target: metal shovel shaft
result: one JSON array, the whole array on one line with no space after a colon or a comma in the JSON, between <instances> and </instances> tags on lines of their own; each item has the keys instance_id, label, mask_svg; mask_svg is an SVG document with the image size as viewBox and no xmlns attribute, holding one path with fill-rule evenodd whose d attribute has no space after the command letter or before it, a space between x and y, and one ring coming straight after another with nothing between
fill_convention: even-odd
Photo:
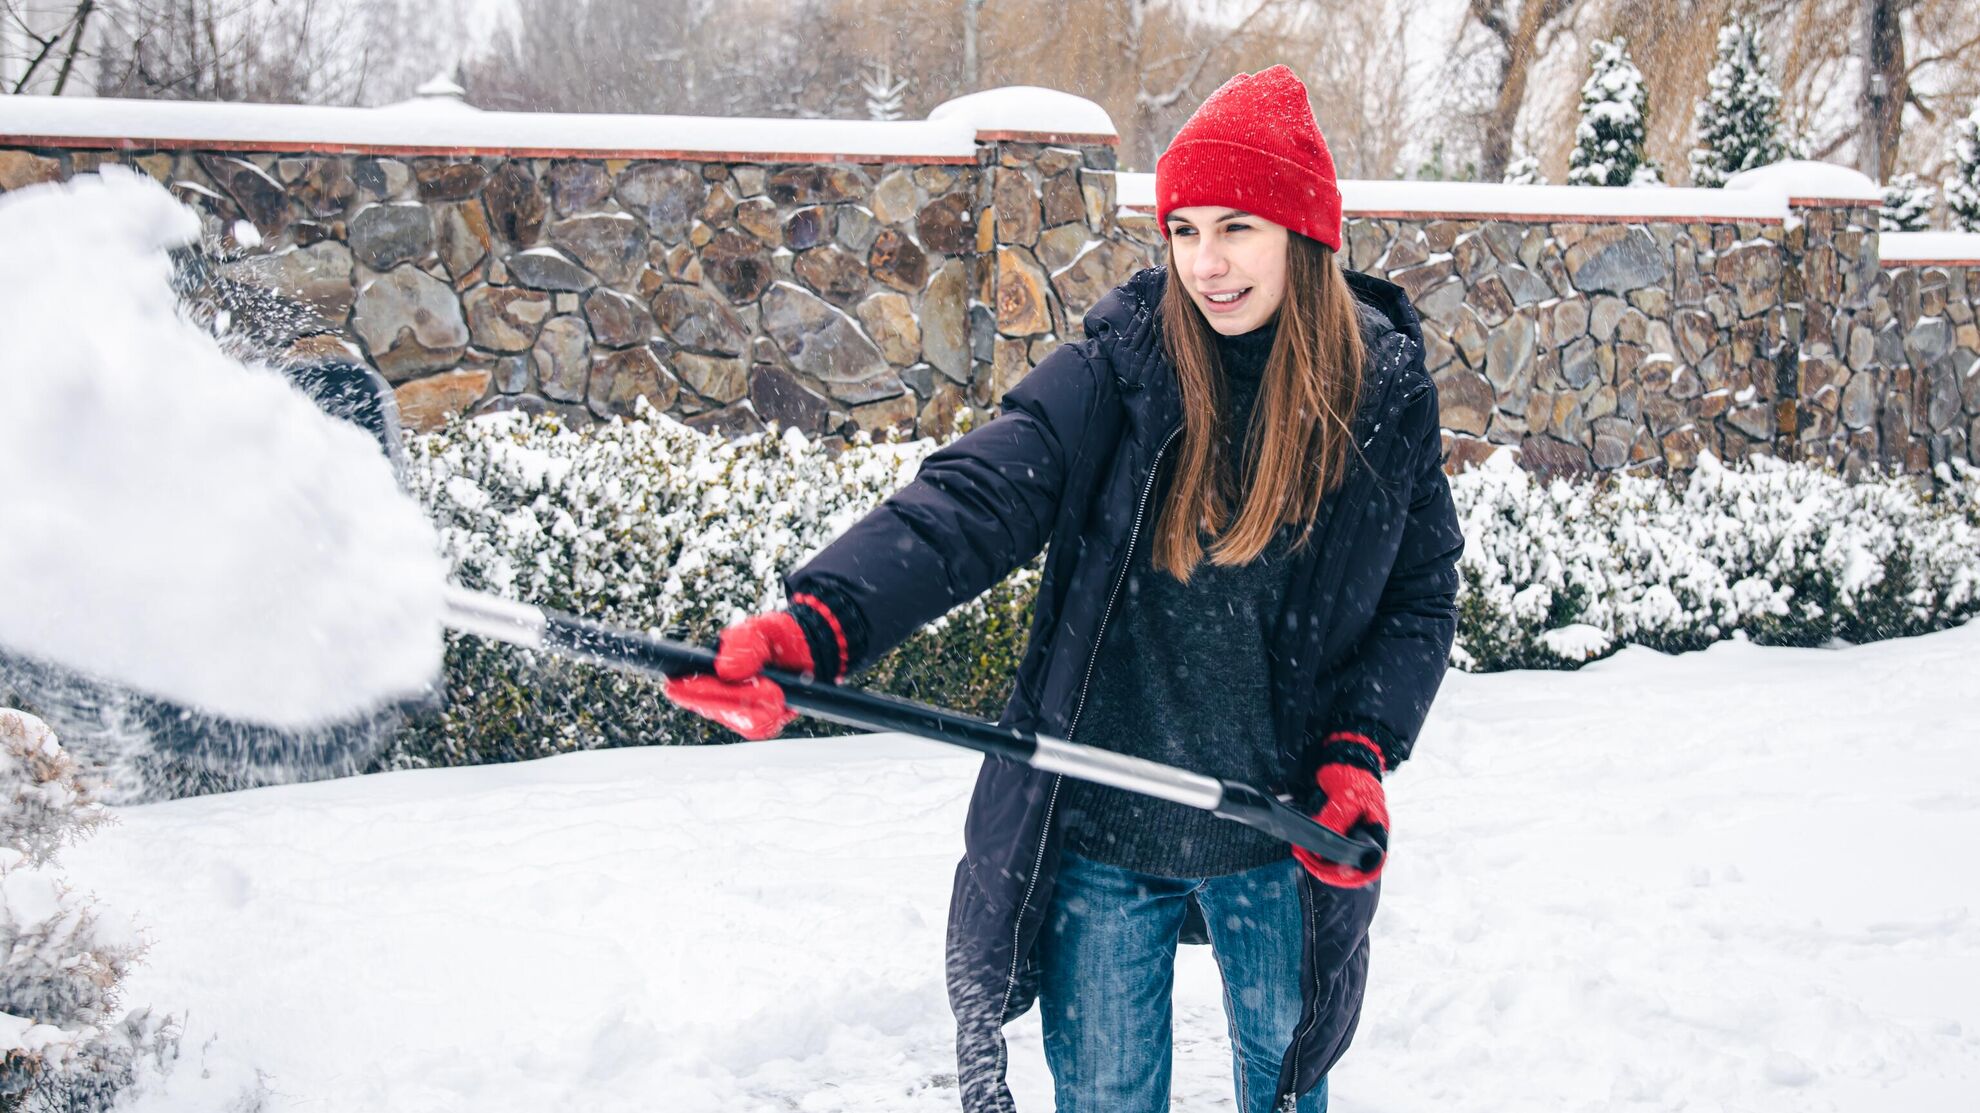
<instances>
[{"instance_id":1,"label":"metal shovel shaft","mask_svg":"<svg viewBox=\"0 0 1980 1113\"><path fill-rule=\"evenodd\" d=\"M1327 859L1363 870L1373 870L1382 860L1384 849L1374 842L1336 834L1278 798L1253 787L1185 771L1164 764L973 718L928 705L823 682L780 670L765 670L764 675L782 687L787 705L810 716L868 731L893 731L957 745L1030 766L1204 810L1272 834ZM546 609L452 587L448 588L446 624L458 631L647 675L670 677L715 671L713 650L610 626Z\"/></svg>"}]
</instances>

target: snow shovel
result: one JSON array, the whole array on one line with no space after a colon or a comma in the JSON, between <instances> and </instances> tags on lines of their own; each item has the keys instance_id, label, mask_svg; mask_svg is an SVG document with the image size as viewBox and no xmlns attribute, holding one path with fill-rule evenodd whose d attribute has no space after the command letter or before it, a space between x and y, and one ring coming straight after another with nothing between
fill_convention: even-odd
<instances>
[{"instance_id":1,"label":"snow shovel","mask_svg":"<svg viewBox=\"0 0 1980 1113\"><path fill-rule=\"evenodd\" d=\"M764 675L782 687L788 707L814 717L868 731L895 731L968 748L1053 773L1062 774L1208 811L1267 833L1335 862L1366 872L1382 862L1385 847L1371 839L1344 836L1327 829L1282 799L1246 784L1213 778L1162 764L1015 728L1003 727L921 703L808 679L782 670L765 670ZM455 631L655 677L714 672L714 650L601 624L572 615L449 586L444 622Z\"/></svg>"}]
</instances>

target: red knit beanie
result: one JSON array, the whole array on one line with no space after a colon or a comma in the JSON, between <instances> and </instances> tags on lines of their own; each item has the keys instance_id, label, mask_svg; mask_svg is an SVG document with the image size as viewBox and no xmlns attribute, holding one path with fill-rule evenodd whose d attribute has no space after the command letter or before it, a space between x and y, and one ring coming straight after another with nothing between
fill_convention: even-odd
<instances>
[{"instance_id":1,"label":"red knit beanie","mask_svg":"<svg viewBox=\"0 0 1980 1113\"><path fill-rule=\"evenodd\" d=\"M1239 73L1210 95L1187 121L1158 160L1155 181L1159 225L1167 236L1166 216L1176 208L1203 205L1224 205L1263 217L1339 251L1341 246L1342 206L1334 163L1313 115L1305 86L1285 65L1275 65L1255 75Z\"/></svg>"}]
</instances>

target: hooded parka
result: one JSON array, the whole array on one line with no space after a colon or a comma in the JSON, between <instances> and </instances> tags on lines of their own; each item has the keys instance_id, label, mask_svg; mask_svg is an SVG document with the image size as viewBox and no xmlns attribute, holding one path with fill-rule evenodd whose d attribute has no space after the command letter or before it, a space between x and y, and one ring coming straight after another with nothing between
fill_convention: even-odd
<instances>
[{"instance_id":1,"label":"hooded parka","mask_svg":"<svg viewBox=\"0 0 1980 1113\"><path fill-rule=\"evenodd\" d=\"M1182 415L1176 371L1160 344L1128 344L1156 318L1168 272L1155 266L1111 291L1084 319L1086 340L1061 346L1006 394L1000 416L927 457L913 480L784 580L788 590L816 595L833 610L846 634L848 672L871 662L931 620L988 589L1049 546L1028 641L1001 724L1075 740L1093 663L1135 546L1149 543L1163 458L1180 435ZM1274 720L1285 778L1270 791L1310 787L1318 741L1333 730L1353 730L1377 742L1391 771L1407 757L1445 671L1456 624L1457 567L1464 543L1442 467L1436 392L1424 365L1419 319L1400 287L1348 271L1350 289L1387 322L1369 345L1347 477L1321 504L1312 542L1299 553L1269 650ZM1035 943L1049 905L1063 831L1054 823L1061 776L986 757L972 795L948 922L947 978L958 1029L959 1079L965 1113L1012 1113L1002 1026L1029 1008L1038 987ZM1303 1014L1281 1067L1278 1105L1316 1086L1345 1050L1357 1023L1368 964L1367 930L1380 888L1331 888L1302 872Z\"/></svg>"}]
</instances>

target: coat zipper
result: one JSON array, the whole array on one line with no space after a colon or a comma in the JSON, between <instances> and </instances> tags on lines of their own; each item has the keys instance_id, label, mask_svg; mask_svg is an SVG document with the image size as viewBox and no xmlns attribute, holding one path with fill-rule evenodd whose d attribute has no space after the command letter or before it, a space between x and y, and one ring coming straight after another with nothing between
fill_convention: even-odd
<instances>
[{"instance_id":1,"label":"coat zipper","mask_svg":"<svg viewBox=\"0 0 1980 1113\"><path fill-rule=\"evenodd\" d=\"M1318 1015L1317 1001L1319 992L1323 989L1316 969L1316 1006L1295 1033L1290 1049L1292 1057L1291 1081L1295 1088L1280 1093L1278 1109L1284 1113L1294 1113L1299 1095L1297 1088L1302 1045L1317 1023ZM1306 937L1302 947L1310 944L1317 931L1312 897L1307 888L1313 882L1309 879L1302 877L1299 891L1306 925ZM1397 407L1394 416L1385 416L1384 420L1400 420L1401 414L1430 388L1431 383L1427 380L1414 386Z\"/></svg>"},{"instance_id":2,"label":"coat zipper","mask_svg":"<svg viewBox=\"0 0 1980 1113\"><path fill-rule=\"evenodd\" d=\"M1137 513L1125 551L1125 558L1096 632L1079 699L1067 730L1067 741L1071 740L1083 711L1102 639L1121 589L1131 569L1133 553L1145 515L1146 506L1158 474L1161 461L1167 449L1183 428L1179 425L1169 433L1158 449L1138 504ZM1033 870L1014 925L1013 955L999 1020L1008 1020L1010 998L1014 990L1018 966L1022 923L1036 889L1063 774L1055 774L1040 832Z\"/></svg>"}]
</instances>

